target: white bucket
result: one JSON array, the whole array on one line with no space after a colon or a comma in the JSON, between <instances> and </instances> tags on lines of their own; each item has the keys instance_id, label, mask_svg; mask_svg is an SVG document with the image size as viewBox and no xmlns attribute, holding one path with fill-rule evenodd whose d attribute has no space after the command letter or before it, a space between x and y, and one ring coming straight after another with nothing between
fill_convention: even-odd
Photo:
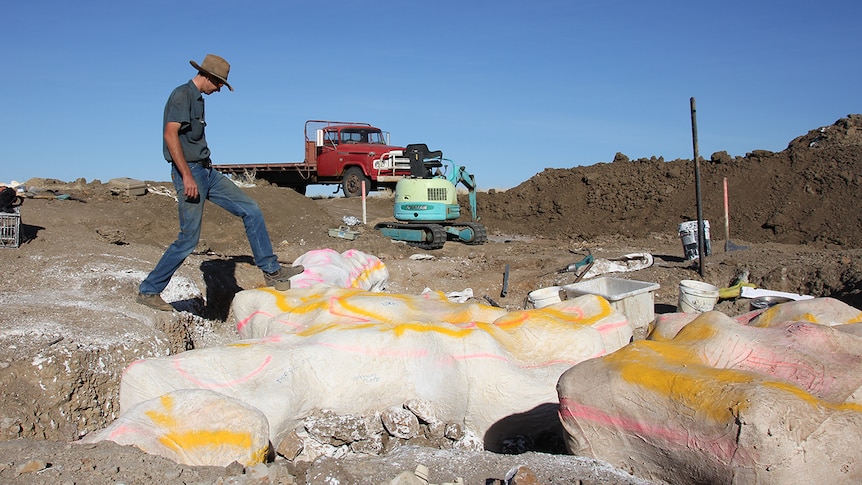
<instances>
[{"instance_id":1,"label":"white bucket","mask_svg":"<svg viewBox=\"0 0 862 485\"><path fill-rule=\"evenodd\" d=\"M678 311L685 313L699 313L711 311L718 300L719 296L719 288L707 283L694 280L681 280L679 286L679 294Z\"/></svg>"},{"instance_id":2,"label":"white bucket","mask_svg":"<svg viewBox=\"0 0 862 485\"><path fill-rule=\"evenodd\" d=\"M528 295L528 301L532 304L534 308L541 308L556 303L561 302L560 292L561 288L560 286L553 286L532 291Z\"/></svg>"},{"instance_id":3,"label":"white bucket","mask_svg":"<svg viewBox=\"0 0 862 485\"><path fill-rule=\"evenodd\" d=\"M678 225L678 232L681 239L686 260L692 260L697 259L699 255L698 240L698 225L697 221L688 221ZM708 220L703 220L704 228L705 252L707 257L711 254L710 233L710 228Z\"/></svg>"}]
</instances>

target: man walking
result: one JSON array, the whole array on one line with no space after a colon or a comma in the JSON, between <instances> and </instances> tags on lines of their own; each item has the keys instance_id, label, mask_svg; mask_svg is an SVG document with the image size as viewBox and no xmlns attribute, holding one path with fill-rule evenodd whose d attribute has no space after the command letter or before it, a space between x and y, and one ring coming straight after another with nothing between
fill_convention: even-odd
<instances>
[{"instance_id":1,"label":"man walking","mask_svg":"<svg viewBox=\"0 0 862 485\"><path fill-rule=\"evenodd\" d=\"M211 167L210 151L205 138L205 115L203 94L210 95L225 86L234 91L228 80L230 64L219 56L208 54L199 66L194 60L189 62L198 72L189 82L174 89L165 105L163 128L163 150L165 159L171 164L171 177L177 194L180 231L177 239L169 246L156 266L140 285L136 302L158 310L172 311L173 307L160 296L173 275L199 242L205 200L209 200L233 214L242 218L255 263L263 271L266 284L282 292L290 288L289 278L304 271L302 266L286 268L281 267L274 253L262 213L257 203L225 176Z\"/></svg>"}]
</instances>

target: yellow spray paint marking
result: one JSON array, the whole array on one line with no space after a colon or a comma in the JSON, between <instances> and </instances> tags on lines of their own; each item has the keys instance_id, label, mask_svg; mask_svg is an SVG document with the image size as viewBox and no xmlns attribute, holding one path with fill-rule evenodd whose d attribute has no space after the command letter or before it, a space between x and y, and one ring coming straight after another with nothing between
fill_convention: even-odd
<instances>
[{"instance_id":1,"label":"yellow spray paint marking","mask_svg":"<svg viewBox=\"0 0 862 485\"><path fill-rule=\"evenodd\" d=\"M473 329L464 329L456 327L436 324L415 323L396 324L390 329L398 336L403 336L407 331L422 333L432 332L458 338L462 338L472 333Z\"/></svg>"},{"instance_id":2,"label":"yellow spray paint marking","mask_svg":"<svg viewBox=\"0 0 862 485\"><path fill-rule=\"evenodd\" d=\"M372 267L363 269L361 273L352 281L351 287L358 288L362 287L362 283L364 283L371 280L373 276L386 266L382 261L377 261Z\"/></svg>"},{"instance_id":3,"label":"yellow spray paint marking","mask_svg":"<svg viewBox=\"0 0 862 485\"><path fill-rule=\"evenodd\" d=\"M326 306L328 313L332 316L342 316L346 321L336 322L326 322L310 326L296 333L297 336L307 337L329 331L340 330L351 330L362 329L381 325L383 323L388 323L388 319L381 314L377 314L347 302L346 298L339 298L331 297L331 301ZM294 310L290 310L295 313L299 313ZM349 324L345 324L349 318Z\"/></svg>"},{"instance_id":4,"label":"yellow spray paint marking","mask_svg":"<svg viewBox=\"0 0 862 485\"><path fill-rule=\"evenodd\" d=\"M745 394L727 385L749 383L754 379L750 373L732 370L709 368L691 349L692 345L713 337L716 332L713 326L695 320L680 331L675 340L667 342L640 341L605 358L619 370L623 379L680 402L692 409L715 421L722 421L727 418L730 408L745 408Z\"/></svg>"},{"instance_id":5,"label":"yellow spray paint marking","mask_svg":"<svg viewBox=\"0 0 862 485\"><path fill-rule=\"evenodd\" d=\"M146 411L145 415L151 419L153 423L167 431L159 437L159 442L166 447L176 452L186 452L196 449L215 448L223 446L228 446L240 449L250 449L252 445L251 432L236 432L228 430L195 430L181 431L177 430L178 422L173 414L174 406L174 399L168 395L162 395L159 400L164 412L153 410ZM267 450L259 450L252 454L252 463L259 463L263 461Z\"/></svg>"},{"instance_id":6,"label":"yellow spray paint marking","mask_svg":"<svg viewBox=\"0 0 862 485\"><path fill-rule=\"evenodd\" d=\"M328 300L327 311L334 316L342 316L350 319L367 320L370 324L378 327L380 331L394 331L401 336L406 330L423 331L435 331L446 334L462 336L467 334L461 329L453 329L445 324L455 325L472 322L475 314L468 308L464 308L460 305L440 315L435 315L435 321L425 323L416 321L404 323L392 322L391 318L385 313L372 311L373 306L367 303L368 298L376 298L390 300L396 300L406 309L399 317L408 319L411 315L421 315L428 312L422 312L418 304L426 300L418 302L408 297L400 297L390 294L375 294L362 291L339 293L339 296L321 296ZM351 322L347 325L328 322L317 325L312 325L296 334L300 336L309 336L331 330L352 330L368 328L367 324ZM310 306L305 308L286 308L293 313L304 313L310 310ZM353 299L350 298L358 294L363 298ZM439 302L443 305L451 305L446 302ZM440 320L446 322L440 324Z\"/></svg>"},{"instance_id":7,"label":"yellow spray paint marking","mask_svg":"<svg viewBox=\"0 0 862 485\"><path fill-rule=\"evenodd\" d=\"M780 324L789 321L801 321L832 326L836 323L828 316L825 317L826 321L814 313L808 312L797 315L792 313L788 315L784 312L780 304L769 308L759 315L755 321L751 326L758 327L768 327L776 323ZM844 325L858 323L862 322L862 311L851 317L837 323Z\"/></svg>"},{"instance_id":8,"label":"yellow spray paint marking","mask_svg":"<svg viewBox=\"0 0 862 485\"><path fill-rule=\"evenodd\" d=\"M249 432L237 432L226 430L191 430L180 432L175 431L166 433L159 438L160 443L169 448L175 451L183 450L186 452L197 449L215 448L224 446L228 446L240 449L250 449L252 444L252 439Z\"/></svg>"},{"instance_id":9,"label":"yellow spray paint marking","mask_svg":"<svg viewBox=\"0 0 862 485\"><path fill-rule=\"evenodd\" d=\"M695 350L695 346L717 334L715 327L707 322L695 320L684 328L673 341L639 341L605 357L606 361L620 372L621 377L628 382L651 390L670 399L681 403L706 417L718 422L726 420L732 409L745 410L748 406L748 389L743 384L763 385L788 393L813 407L862 412L862 406L851 403L829 403L790 383L772 379L750 371L716 368L707 366Z\"/></svg>"},{"instance_id":10,"label":"yellow spray paint marking","mask_svg":"<svg viewBox=\"0 0 862 485\"><path fill-rule=\"evenodd\" d=\"M582 307L577 309L582 313L579 314L573 311L564 311L563 309L546 307L540 309L517 311L508 314L496 320L495 324L502 329L513 330L517 327L526 324L534 325L545 324L552 326L568 327L579 326L590 326L610 316L615 311L606 300L597 298L595 300L599 306L598 312L589 312Z\"/></svg>"},{"instance_id":11,"label":"yellow spray paint marking","mask_svg":"<svg viewBox=\"0 0 862 485\"><path fill-rule=\"evenodd\" d=\"M256 343L254 342L236 342L234 343L230 343L226 345L227 347L238 348L247 348L256 345Z\"/></svg>"},{"instance_id":12,"label":"yellow spray paint marking","mask_svg":"<svg viewBox=\"0 0 862 485\"><path fill-rule=\"evenodd\" d=\"M619 371L622 378L628 382L651 390L670 399L681 403L705 417L718 422L726 420L731 409L745 408L745 393L740 389L729 384L745 384L753 381L753 374L732 370L710 368L706 366L690 352L680 346L661 342L639 341L604 358Z\"/></svg>"},{"instance_id":13,"label":"yellow spray paint marking","mask_svg":"<svg viewBox=\"0 0 862 485\"><path fill-rule=\"evenodd\" d=\"M369 329L374 329L382 333L391 332L398 336L402 336L409 331L420 333L426 333L433 332L459 338L465 337L476 329L471 329L459 328L451 325L441 324L436 322L375 323L345 325L336 323L321 324L296 334L305 337L312 335L322 333L329 331L359 331Z\"/></svg>"},{"instance_id":14,"label":"yellow spray paint marking","mask_svg":"<svg viewBox=\"0 0 862 485\"><path fill-rule=\"evenodd\" d=\"M518 344L506 337L518 337L522 326L527 325L539 331L563 332L595 325L613 314L614 310L605 299L597 297L585 300L586 304L565 306L507 313L490 306L477 304L464 305L449 302L442 293L421 296L377 293L359 289L328 289L321 290L298 289L287 293L263 288L273 296L279 309L309 322L294 334L300 337L309 337L332 331L358 331L371 329L401 337L408 333L435 333L455 338L464 338L476 332L485 332L499 341L507 341L514 350ZM310 318L318 311L320 318Z\"/></svg>"},{"instance_id":15,"label":"yellow spray paint marking","mask_svg":"<svg viewBox=\"0 0 862 485\"><path fill-rule=\"evenodd\" d=\"M599 307L599 312L595 313L592 317L587 318L583 321L591 323L592 324L601 319L607 317L614 312L614 308L611 306L609 301L604 298L598 298L598 297L593 300L598 303Z\"/></svg>"},{"instance_id":16,"label":"yellow spray paint marking","mask_svg":"<svg viewBox=\"0 0 862 485\"><path fill-rule=\"evenodd\" d=\"M805 402L814 408L820 407L838 411L849 411L862 413L862 405L850 402L836 403L825 401L798 387L789 383L778 381L768 381L763 383L764 386L768 386L777 389L793 394L799 399Z\"/></svg>"},{"instance_id":17,"label":"yellow spray paint marking","mask_svg":"<svg viewBox=\"0 0 862 485\"><path fill-rule=\"evenodd\" d=\"M265 287L267 288L258 288L257 291L262 291L271 294L275 299L275 305L284 312L307 313L314 311L326 309L328 303L324 296L322 291L304 295L300 300L304 303L300 306L293 306L289 303L286 295L282 292L278 291L273 288Z\"/></svg>"},{"instance_id":18,"label":"yellow spray paint marking","mask_svg":"<svg viewBox=\"0 0 862 485\"><path fill-rule=\"evenodd\" d=\"M517 327L521 325L530 318L530 313L523 311L518 311L507 314L499 319L494 323L503 330L507 330L511 328Z\"/></svg>"},{"instance_id":19,"label":"yellow spray paint marking","mask_svg":"<svg viewBox=\"0 0 862 485\"><path fill-rule=\"evenodd\" d=\"M782 309L778 306L773 306L763 312L752 325L754 327L769 327L775 323L783 323L787 321L789 317L783 314ZM792 321L802 321L810 323L819 323L819 319L813 314L809 312L792 316Z\"/></svg>"},{"instance_id":20,"label":"yellow spray paint marking","mask_svg":"<svg viewBox=\"0 0 862 485\"><path fill-rule=\"evenodd\" d=\"M469 323L475 319L475 315L471 308L466 306L459 305L453 308L447 306L446 310L437 316L437 320L454 324L462 324Z\"/></svg>"},{"instance_id":21,"label":"yellow spray paint marking","mask_svg":"<svg viewBox=\"0 0 862 485\"><path fill-rule=\"evenodd\" d=\"M396 297L392 295L376 295L372 293L366 293L362 295L366 298L358 298L356 302L351 301L352 294L330 297L330 313L336 313L333 311L336 307L340 311L345 311L350 313L354 317L375 321L389 322L390 319L381 314L365 308L362 305L366 302L367 297L375 297L389 300L394 299L400 300L404 304L411 310L415 312L415 306L409 299Z\"/></svg>"},{"instance_id":22,"label":"yellow spray paint marking","mask_svg":"<svg viewBox=\"0 0 862 485\"><path fill-rule=\"evenodd\" d=\"M176 426L176 420L173 415L173 398L167 394L160 397L160 403L165 412L160 412L153 410L149 410L145 412L145 415L151 419L156 424L164 428L169 429Z\"/></svg>"}]
</instances>

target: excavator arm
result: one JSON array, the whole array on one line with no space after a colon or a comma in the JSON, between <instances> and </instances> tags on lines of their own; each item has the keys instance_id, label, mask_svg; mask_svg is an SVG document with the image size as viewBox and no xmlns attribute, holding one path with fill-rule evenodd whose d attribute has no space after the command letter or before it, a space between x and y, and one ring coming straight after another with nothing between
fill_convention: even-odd
<instances>
[{"instance_id":1,"label":"excavator arm","mask_svg":"<svg viewBox=\"0 0 862 485\"><path fill-rule=\"evenodd\" d=\"M476 187L475 177L467 171L464 166L457 167L450 159L443 159L452 164L452 170L447 177L447 178L456 188L459 183L464 185L468 190L468 195L470 206L471 216L471 220L475 222L480 220L477 210Z\"/></svg>"}]
</instances>

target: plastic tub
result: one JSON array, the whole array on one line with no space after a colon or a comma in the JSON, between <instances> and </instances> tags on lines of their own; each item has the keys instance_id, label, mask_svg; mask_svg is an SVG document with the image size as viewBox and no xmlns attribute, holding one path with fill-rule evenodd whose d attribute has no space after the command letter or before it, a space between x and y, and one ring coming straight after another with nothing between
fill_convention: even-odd
<instances>
[{"instance_id":1,"label":"plastic tub","mask_svg":"<svg viewBox=\"0 0 862 485\"><path fill-rule=\"evenodd\" d=\"M661 287L657 283L632 280L610 277L599 277L563 286L567 299L587 294L597 295L606 299L615 310L624 314L629 321L633 328L636 340L645 338L651 324L655 318L654 303L654 293Z\"/></svg>"}]
</instances>

